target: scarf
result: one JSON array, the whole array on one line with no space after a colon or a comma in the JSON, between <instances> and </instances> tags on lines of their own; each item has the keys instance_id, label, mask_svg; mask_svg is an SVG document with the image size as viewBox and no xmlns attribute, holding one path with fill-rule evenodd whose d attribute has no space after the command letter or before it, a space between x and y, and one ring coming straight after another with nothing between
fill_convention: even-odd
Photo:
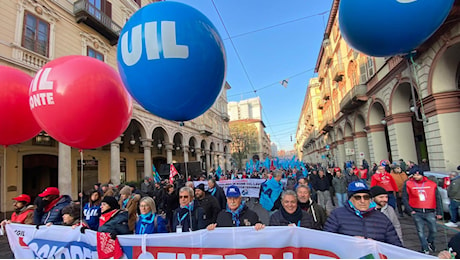
<instances>
[{"instance_id":1,"label":"scarf","mask_svg":"<svg viewBox=\"0 0 460 260\"><path fill-rule=\"evenodd\" d=\"M181 205L177 216L179 225L180 224L182 224L182 223L189 213L189 212L191 213L194 209L194 201L193 201L188 204L189 205L182 206Z\"/></svg>"},{"instance_id":2,"label":"scarf","mask_svg":"<svg viewBox=\"0 0 460 260\"><path fill-rule=\"evenodd\" d=\"M147 226L152 224L154 222L155 218L155 214L151 212L150 212L146 214L140 214L139 217L139 228L138 232L135 233L139 234L145 234L146 228Z\"/></svg>"},{"instance_id":3,"label":"scarf","mask_svg":"<svg viewBox=\"0 0 460 260\"><path fill-rule=\"evenodd\" d=\"M47 205L44 207L44 211L45 213L51 210L58 202L61 198L63 196L59 197L52 201Z\"/></svg>"},{"instance_id":4,"label":"scarf","mask_svg":"<svg viewBox=\"0 0 460 260\"><path fill-rule=\"evenodd\" d=\"M279 208L283 217L284 218L289 221L289 224L295 224L298 226L300 226L300 222L302 218L302 211L299 206L298 206L295 212L291 214L285 211L284 207Z\"/></svg>"},{"instance_id":5,"label":"scarf","mask_svg":"<svg viewBox=\"0 0 460 260\"><path fill-rule=\"evenodd\" d=\"M371 201L371 202L368 209L364 211L359 211L361 210L356 209L350 200L348 200L348 203L350 207L354 210L355 214L361 218L363 218L363 215L376 209L376 203L373 201Z\"/></svg>"},{"instance_id":6,"label":"scarf","mask_svg":"<svg viewBox=\"0 0 460 260\"><path fill-rule=\"evenodd\" d=\"M233 211L228 208L228 204L226 207L226 212L231 213L232 217L232 220L235 226L238 227L240 226L240 218L239 220L240 214L243 210L245 205L244 200L239 207L234 211Z\"/></svg>"},{"instance_id":7,"label":"scarf","mask_svg":"<svg viewBox=\"0 0 460 260\"><path fill-rule=\"evenodd\" d=\"M119 212L119 210L117 209L115 209L107 211L103 213L99 219L99 227L101 227L103 225Z\"/></svg>"},{"instance_id":8,"label":"scarf","mask_svg":"<svg viewBox=\"0 0 460 260\"><path fill-rule=\"evenodd\" d=\"M214 188L210 189L208 189L208 192L211 193L212 196L215 196L216 190L217 190L215 186Z\"/></svg>"},{"instance_id":9,"label":"scarf","mask_svg":"<svg viewBox=\"0 0 460 260\"><path fill-rule=\"evenodd\" d=\"M128 198L124 200L122 204L122 209L125 209L130 198Z\"/></svg>"}]
</instances>

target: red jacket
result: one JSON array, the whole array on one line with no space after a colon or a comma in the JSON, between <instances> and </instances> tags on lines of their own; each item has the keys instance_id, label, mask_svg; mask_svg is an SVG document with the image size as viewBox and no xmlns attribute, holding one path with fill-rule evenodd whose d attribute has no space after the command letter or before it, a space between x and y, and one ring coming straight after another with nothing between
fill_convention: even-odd
<instances>
[{"instance_id":1,"label":"red jacket","mask_svg":"<svg viewBox=\"0 0 460 260\"><path fill-rule=\"evenodd\" d=\"M380 186L384 188L387 192L393 191L397 192L398 190L397 184L396 183L392 176L388 173L387 172L383 173L377 173L372 176L371 183L371 187L376 186Z\"/></svg>"}]
</instances>

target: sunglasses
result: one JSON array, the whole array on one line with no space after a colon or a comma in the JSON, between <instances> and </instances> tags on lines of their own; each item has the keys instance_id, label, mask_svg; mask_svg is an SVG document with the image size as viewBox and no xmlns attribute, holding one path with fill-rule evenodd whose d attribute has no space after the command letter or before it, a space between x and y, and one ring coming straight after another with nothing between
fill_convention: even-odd
<instances>
[{"instance_id":1,"label":"sunglasses","mask_svg":"<svg viewBox=\"0 0 460 260\"><path fill-rule=\"evenodd\" d=\"M355 195L351 196L356 200L358 200L358 201L362 199L366 200L370 200L370 195Z\"/></svg>"},{"instance_id":2,"label":"sunglasses","mask_svg":"<svg viewBox=\"0 0 460 260\"><path fill-rule=\"evenodd\" d=\"M188 198L190 197L188 196L179 196L179 199Z\"/></svg>"}]
</instances>

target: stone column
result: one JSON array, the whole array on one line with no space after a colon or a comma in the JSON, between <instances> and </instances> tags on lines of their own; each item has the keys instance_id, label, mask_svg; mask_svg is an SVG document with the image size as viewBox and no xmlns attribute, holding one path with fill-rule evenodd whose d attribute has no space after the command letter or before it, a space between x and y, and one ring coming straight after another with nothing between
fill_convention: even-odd
<instances>
[{"instance_id":1,"label":"stone column","mask_svg":"<svg viewBox=\"0 0 460 260\"><path fill-rule=\"evenodd\" d=\"M343 167L345 160L345 151L344 140L337 140L337 159L338 167L343 168Z\"/></svg>"},{"instance_id":2,"label":"stone column","mask_svg":"<svg viewBox=\"0 0 460 260\"><path fill-rule=\"evenodd\" d=\"M346 151L348 150L346 149L352 149L356 148L354 146L353 138L352 136L348 136L343 138L345 151L345 159L344 161L354 160L355 158L354 154L350 155L347 155Z\"/></svg>"},{"instance_id":3,"label":"stone column","mask_svg":"<svg viewBox=\"0 0 460 260\"><path fill-rule=\"evenodd\" d=\"M58 188L62 195L68 195L72 197L72 185L71 162L71 147L59 142L59 146L58 167Z\"/></svg>"},{"instance_id":4,"label":"stone column","mask_svg":"<svg viewBox=\"0 0 460 260\"><path fill-rule=\"evenodd\" d=\"M121 137L117 137L114 141L111 142L110 151L111 156L110 159L111 179L112 182L115 186L120 184L121 173L120 172L120 151L119 147L121 143L122 145Z\"/></svg>"},{"instance_id":5,"label":"stone column","mask_svg":"<svg viewBox=\"0 0 460 260\"><path fill-rule=\"evenodd\" d=\"M368 136L368 145L370 154L370 158L369 165L371 166L374 162L378 164L381 160L385 159L387 160L389 159L384 128L386 126L379 124L375 125L367 126L368 130L367 138Z\"/></svg>"},{"instance_id":6,"label":"stone column","mask_svg":"<svg viewBox=\"0 0 460 260\"><path fill-rule=\"evenodd\" d=\"M142 139L142 146L144 150L144 177L151 177L153 176L152 171L153 173L152 162L152 155L151 153L153 145L152 142L154 141L151 139Z\"/></svg>"},{"instance_id":7,"label":"stone column","mask_svg":"<svg viewBox=\"0 0 460 260\"><path fill-rule=\"evenodd\" d=\"M209 173L211 166L211 162L210 160L211 154L210 150L205 149L206 161L206 172Z\"/></svg>"},{"instance_id":8,"label":"stone column","mask_svg":"<svg viewBox=\"0 0 460 260\"><path fill-rule=\"evenodd\" d=\"M357 167L362 164L362 160L366 158L366 161L370 162L369 151L367 136L366 132L362 131L363 132L356 132L354 133L355 137L354 140L356 149L355 150L355 156L356 160L355 160ZM360 153L364 153L364 158L360 158Z\"/></svg>"},{"instance_id":9,"label":"stone column","mask_svg":"<svg viewBox=\"0 0 460 260\"><path fill-rule=\"evenodd\" d=\"M201 157L201 155L202 157L201 148L195 148L195 153L196 161L200 161L198 162L202 163Z\"/></svg>"},{"instance_id":10,"label":"stone column","mask_svg":"<svg viewBox=\"0 0 460 260\"><path fill-rule=\"evenodd\" d=\"M183 151L184 161L185 163L189 161L189 156L188 158L189 154L189 147L190 146L186 145L183 147Z\"/></svg>"},{"instance_id":11,"label":"stone column","mask_svg":"<svg viewBox=\"0 0 460 260\"><path fill-rule=\"evenodd\" d=\"M169 144L165 144L166 153L167 157L167 163L170 164L172 163L172 154L173 146L170 142Z\"/></svg>"},{"instance_id":12,"label":"stone column","mask_svg":"<svg viewBox=\"0 0 460 260\"><path fill-rule=\"evenodd\" d=\"M412 124L412 113L401 113L392 115L386 119L387 121L388 132L390 141L391 149L393 160L397 160L402 157L405 161L410 160L417 162L417 154L415 146L414 134Z\"/></svg>"}]
</instances>

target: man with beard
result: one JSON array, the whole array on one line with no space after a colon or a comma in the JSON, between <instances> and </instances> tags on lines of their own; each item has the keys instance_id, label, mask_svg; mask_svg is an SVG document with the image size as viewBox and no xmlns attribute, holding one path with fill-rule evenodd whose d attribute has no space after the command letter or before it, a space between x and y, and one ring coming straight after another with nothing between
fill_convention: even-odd
<instances>
[{"instance_id":1,"label":"man with beard","mask_svg":"<svg viewBox=\"0 0 460 260\"><path fill-rule=\"evenodd\" d=\"M61 210L66 206L70 204L72 200L71 200L70 196L66 195L61 196L58 188L54 187L47 187L43 192L38 195L42 199L40 203L39 207L36 208L34 213L35 215L34 219L38 222L34 223L38 225L43 225L49 223L56 225L61 225L63 221L62 216Z\"/></svg>"},{"instance_id":2,"label":"man with beard","mask_svg":"<svg viewBox=\"0 0 460 260\"><path fill-rule=\"evenodd\" d=\"M231 227L250 226L254 226L256 230L262 229L266 226L261 223L257 214L253 211L248 208L242 200L241 192L237 186L232 185L227 188L227 207L221 210L217 217L216 223L207 225L207 230L213 230L217 227Z\"/></svg>"},{"instance_id":3,"label":"man with beard","mask_svg":"<svg viewBox=\"0 0 460 260\"><path fill-rule=\"evenodd\" d=\"M299 185L296 190L296 191L298 202L300 208L308 213L312 216L314 222L313 227L315 229L322 230L323 227L326 221L327 217L325 210L320 206L313 200L311 199L309 186L303 185Z\"/></svg>"},{"instance_id":4,"label":"man with beard","mask_svg":"<svg viewBox=\"0 0 460 260\"><path fill-rule=\"evenodd\" d=\"M204 209L204 221L207 227L210 223L215 223L218 215L221 209L218 202L216 198L208 193L205 192L205 188L204 184L200 183L195 189L195 198L198 206Z\"/></svg>"},{"instance_id":5,"label":"man with beard","mask_svg":"<svg viewBox=\"0 0 460 260\"><path fill-rule=\"evenodd\" d=\"M370 189L370 194L373 200L376 204L376 209L378 210L388 217L392 223L396 231L401 242L403 244L403 240L401 226L397 216L396 215L395 210L390 206L389 208L388 201L388 194L385 189L379 186L375 186Z\"/></svg>"},{"instance_id":6,"label":"man with beard","mask_svg":"<svg viewBox=\"0 0 460 260\"><path fill-rule=\"evenodd\" d=\"M29 205L31 201L31 200L30 196L26 194L22 194L17 197L13 198L14 202L13 207L14 205L14 212L11 217L11 220L3 220L1 223L2 227L6 224L12 223L27 224L33 224L34 207L33 205Z\"/></svg>"}]
</instances>

